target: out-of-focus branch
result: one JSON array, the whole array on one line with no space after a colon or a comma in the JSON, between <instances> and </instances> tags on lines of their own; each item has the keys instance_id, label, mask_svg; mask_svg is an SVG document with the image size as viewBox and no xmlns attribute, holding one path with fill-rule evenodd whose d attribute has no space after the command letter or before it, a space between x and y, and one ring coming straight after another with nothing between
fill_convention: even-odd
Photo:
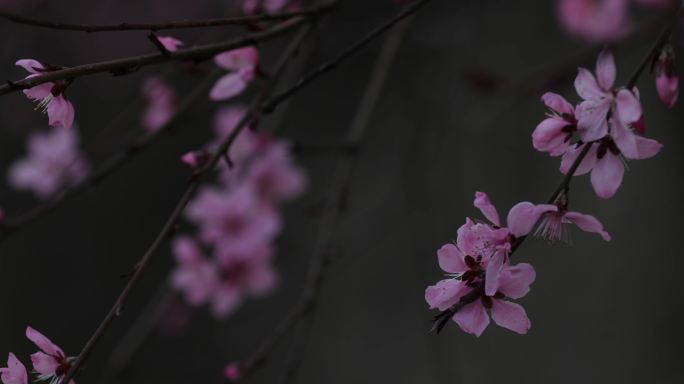
<instances>
[{"instance_id":1,"label":"out-of-focus branch","mask_svg":"<svg viewBox=\"0 0 684 384\"><path fill-rule=\"evenodd\" d=\"M262 43L277 38L301 26L307 22L308 18L298 17L278 24L264 31L250 34L221 42L197 46L172 52L168 51L101 62L81 65L48 72L40 75L16 81L10 81L6 84L0 86L0 96L13 92L34 87L41 84L54 81L72 79L89 75L108 72L117 75L122 75L132 73L143 67L167 62L180 61L189 61L200 62L210 58L219 53L242 47Z\"/></svg>"},{"instance_id":2,"label":"out-of-focus branch","mask_svg":"<svg viewBox=\"0 0 684 384\"><path fill-rule=\"evenodd\" d=\"M128 297L145 270L153 256L164 241L173 231L176 224L190 200L194 195L199 186L214 168L235 140L244 127L260 113L262 103L271 93L289 61L296 53L299 46L311 29L311 24L303 24L299 31L281 55L272 74L250 106L247 112L230 135L225 138L217 150L213 152L206 164L195 173L190 183L154 241L134 267L132 274L118 297L114 302L111 308L87 342L75 361L61 381L63 383L68 382L75 376L98 343L101 338L120 314Z\"/></svg>"},{"instance_id":3,"label":"out-of-focus branch","mask_svg":"<svg viewBox=\"0 0 684 384\"><path fill-rule=\"evenodd\" d=\"M272 14L266 14L196 20L184 20L154 23L129 23L107 24L82 24L64 23L31 18L8 12L0 12L0 18L16 23L30 26L58 30L87 32L132 31L140 30L153 31L215 27L228 26L251 26L258 22L277 21L286 20L294 17L303 16L313 16L330 10L336 3L332 2L327 4L321 5L298 11L287 12Z\"/></svg>"}]
</instances>

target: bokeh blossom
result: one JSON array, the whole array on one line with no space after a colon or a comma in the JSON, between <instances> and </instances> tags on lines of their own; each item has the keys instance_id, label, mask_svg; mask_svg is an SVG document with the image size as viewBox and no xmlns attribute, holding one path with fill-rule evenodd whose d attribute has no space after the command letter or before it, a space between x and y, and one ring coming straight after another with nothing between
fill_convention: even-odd
<instances>
[{"instance_id":1,"label":"bokeh blossom","mask_svg":"<svg viewBox=\"0 0 684 384\"><path fill-rule=\"evenodd\" d=\"M214 57L214 62L221 68L230 72L217 80L210 92L210 99L217 101L229 99L238 95L243 92L255 76L259 60L259 54L255 47L249 46L222 53Z\"/></svg>"}]
</instances>

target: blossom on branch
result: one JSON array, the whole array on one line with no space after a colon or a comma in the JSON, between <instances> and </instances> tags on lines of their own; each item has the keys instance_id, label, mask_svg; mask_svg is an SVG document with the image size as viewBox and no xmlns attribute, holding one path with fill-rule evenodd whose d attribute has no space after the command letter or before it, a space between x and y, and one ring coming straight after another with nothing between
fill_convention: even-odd
<instances>
[{"instance_id":1,"label":"blossom on branch","mask_svg":"<svg viewBox=\"0 0 684 384\"><path fill-rule=\"evenodd\" d=\"M68 82L59 80L52 82L47 82L25 90L23 92L28 98L38 102L36 109L48 114L49 122L50 126L56 127L71 128L74 120L74 108L70 101L66 98L65 92L68 86ZM41 75L60 68L49 66L32 59L17 60L16 65L20 66L30 73L29 78Z\"/></svg>"},{"instance_id":2,"label":"blossom on branch","mask_svg":"<svg viewBox=\"0 0 684 384\"><path fill-rule=\"evenodd\" d=\"M243 92L255 76L259 60L259 54L255 47L249 46L222 53L214 57L214 61L220 68L230 71L218 80L210 91L210 99L217 101L229 99L238 95Z\"/></svg>"},{"instance_id":3,"label":"blossom on branch","mask_svg":"<svg viewBox=\"0 0 684 384\"><path fill-rule=\"evenodd\" d=\"M66 356L62 349L56 345L50 340L42 334L29 326L26 330L26 337L42 350L31 355L31 360L35 371L39 374L38 379L48 381L51 383L60 383L69 370L75 358ZM68 383L74 384L73 379Z\"/></svg>"},{"instance_id":4,"label":"blossom on branch","mask_svg":"<svg viewBox=\"0 0 684 384\"><path fill-rule=\"evenodd\" d=\"M534 148L542 152L547 152L552 156L559 156L566 152L569 146L569 141L577 130L577 124L574 107L561 96L551 92L547 92L542 96L542 100L551 111L547 118L537 126L532 135Z\"/></svg>"}]
</instances>

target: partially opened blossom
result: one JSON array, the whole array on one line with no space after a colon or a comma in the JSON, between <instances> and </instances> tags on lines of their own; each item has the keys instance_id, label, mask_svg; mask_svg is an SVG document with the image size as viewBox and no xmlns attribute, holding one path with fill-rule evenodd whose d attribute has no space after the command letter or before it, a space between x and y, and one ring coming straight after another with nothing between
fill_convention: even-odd
<instances>
[{"instance_id":1,"label":"partially opened blossom","mask_svg":"<svg viewBox=\"0 0 684 384\"><path fill-rule=\"evenodd\" d=\"M142 91L146 104L142 117L142 126L149 132L156 132L170 121L174 116L176 109L176 94L173 88L160 77L155 76L145 80L143 84Z\"/></svg>"},{"instance_id":2,"label":"partially opened blossom","mask_svg":"<svg viewBox=\"0 0 684 384\"><path fill-rule=\"evenodd\" d=\"M547 92L542 97L542 101L551 111L547 118L537 126L532 135L534 148L542 152L547 152L552 156L558 156L563 154L567 149L573 134L577 129L577 124L574 107L561 96L551 92Z\"/></svg>"},{"instance_id":3,"label":"partially opened blossom","mask_svg":"<svg viewBox=\"0 0 684 384\"><path fill-rule=\"evenodd\" d=\"M7 362L7 367L0 368L0 378L3 384L28 384L28 378L27 371L25 367L16 357L13 353L10 353Z\"/></svg>"},{"instance_id":4,"label":"partially opened blossom","mask_svg":"<svg viewBox=\"0 0 684 384\"><path fill-rule=\"evenodd\" d=\"M71 128L74 121L74 108L72 104L66 97L65 93L68 83L61 80L51 82L47 82L25 90L22 92L30 99L38 102L37 108L48 114L49 125L55 127ZM29 78L41 75L60 68L51 67L33 59L23 59L17 61L16 65L20 66L30 73Z\"/></svg>"},{"instance_id":5,"label":"partially opened blossom","mask_svg":"<svg viewBox=\"0 0 684 384\"><path fill-rule=\"evenodd\" d=\"M235 249L245 252L270 242L280 230L280 219L271 204L264 204L252 187L248 185L242 185L234 189L222 189L215 187L206 187L200 191L197 196L188 206L186 213L188 219L199 225L200 237L204 242L226 249Z\"/></svg>"},{"instance_id":6,"label":"partially opened blossom","mask_svg":"<svg viewBox=\"0 0 684 384\"><path fill-rule=\"evenodd\" d=\"M54 129L44 133L38 132L31 135L27 141L28 156L16 161L10 166L8 174L8 181L11 186L18 189L31 190L40 198L47 198L62 188L80 183L87 175L89 168L87 161L80 152L78 146L79 142L76 129Z\"/></svg>"},{"instance_id":7,"label":"partially opened blossom","mask_svg":"<svg viewBox=\"0 0 684 384\"><path fill-rule=\"evenodd\" d=\"M661 51L655 63L656 86L657 92L662 103L668 108L672 108L678 99L678 93L679 79L674 66L674 51L668 43Z\"/></svg>"},{"instance_id":8,"label":"partially opened blossom","mask_svg":"<svg viewBox=\"0 0 684 384\"><path fill-rule=\"evenodd\" d=\"M609 128L608 123L609 115L629 124L637 121L642 116L641 106L636 94L636 88L632 90L623 89L613 90L616 75L616 71L613 54L604 49L599 55L596 66L596 77L586 69L580 67L575 82L576 92L584 99L576 108L576 113L579 134L582 141L587 142L598 140L606 136Z\"/></svg>"},{"instance_id":9,"label":"partially opened blossom","mask_svg":"<svg viewBox=\"0 0 684 384\"><path fill-rule=\"evenodd\" d=\"M594 43L605 43L618 41L624 37L629 30L628 9L628 0L557 0L557 12L560 23L565 30L573 36Z\"/></svg>"},{"instance_id":10,"label":"partially opened blossom","mask_svg":"<svg viewBox=\"0 0 684 384\"><path fill-rule=\"evenodd\" d=\"M296 197L302 193L306 187L306 178L301 169L294 164L290 154L290 147L285 143L276 141L271 139L256 153L247 173L246 182L251 184L262 198L278 202L279 201L288 200Z\"/></svg>"},{"instance_id":11,"label":"partially opened blossom","mask_svg":"<svg viewBox=\"0 0 684 384\"><path fill-rule=\"evenodd\" d=\"M484 259L464 254L456 245L446 244L438 252L438 258L440 266L444 271L453 274L451 278L443 280L426 289L425 297L430 307L445 310L455 305L467 295L472 295L473 291L478 292L475 297L470 297L471 302L464 305L453 314L453 319L465 332L480 336L489 324L488 309L492 318L498 325L521 334L527 333L531 324L524 310L520 305L504 299L520 299L529 292L529 287L535 278L535 270L528 264L519 264L514 266L504 265L497 276L497 289L489 295L481 288L483 276L487 268L483 263Z\"/></svg>"},{"instance_id":12,"label":"partially opened blossom","mask_svg":"<svg viewBox=\"0 0 684 384\"><path fill-rule=\"evenodd\" d=\"M220 67L230 72L218 80L210 91L210 99L217 101L229 99L238 95L243 92L254 77L256 72L259 59L259 55L256 47L248 46L222 53L214 57L214 62Z\"/></svg>"},{"instance_id":13,"label":"partially opened blossom","mask_svg":"<svg viewBox=\"0 0 684 384\"><path fill-rule=\"evenodd\" d=\"M608 232L604 230L603 225L594 216L577 212L569 211L566 203L557 204L557 210L546 212L542 218L539 226L534 234L550 241L568 240L567 227L568 224L574 224L584 231L598 234L606 241L610 241L611 238Z\"/></svg>"},{"instance_id":14,"label":"partially opened blossom","mask_svg":"<svg viewBox=\"0 0 684 384\"><path fill-rule=\"evenodd\" d=\"M167 51L172 52L177 51L180 46L184 45L184 43L180 40L170 36L156 36L157 40L162 44Z\"/></svg>"},{"instance_id":15,"label":"partially opened blossom","mask_svg":"<svg viewBox=\"0 0 684 384\"><path fill-rule=\"evenodd\" d=\"M60 347L59 347L41 333L30 327L26 328L26 337L42 350L31 355L31 359L34 370L39 374L38 379L49 381L52 383L61 383L62 379L68 372L74 359L73 357L67 357ZM74 384L73 379L68 383Z\"/></svg>"}]
</instances>

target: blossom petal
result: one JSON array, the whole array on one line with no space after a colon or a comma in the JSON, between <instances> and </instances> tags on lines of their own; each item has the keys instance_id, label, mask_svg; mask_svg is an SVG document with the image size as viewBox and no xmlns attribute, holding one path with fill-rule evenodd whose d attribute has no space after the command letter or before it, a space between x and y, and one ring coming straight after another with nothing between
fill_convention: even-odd
<instances>
[{"instance_id":1,"label":"blossom petal","mask_svg":"<svg viewBox=\"0 0 684 384\"><path fill-rule=\"evenodd\" d=\"M73 105L61 95L57 95L48 103L47 112L50 126L58 128L62 127L68 129L72 127L74 119L74 114L75 114Z\"/></svg>"},{"instance_id":2,"label":"blossom petal","mask_svg":"<svg viewBox=\"0 0 684 384\"><path fill-rule=\"evenodd\" d=\"M597 79L599 84L603 90L610 90L613 86L615 80L616 74L616 69L613 55L610 50L603 49L600 53L597 60L596 69Z\"/></svg>"},{"instance_id":3,"label":"blossom petal","mask_svg":"<svg viewBox=\"0 0 684 384\"><path fill-rule=\"evenodd\" d=\"M476 300L476 301L465 306L456 313L452 318L459 326L463 331L475 335L479 337L487 327L490 321L486 311L480 299Z\"/></svg>"},{"instance_id":4,"label":"blossom petal","mask_svg":"<svg viewBox=\"0 0 684 384\"><path fill-rule=\"evenodd\" d=\"M492 300L491 316L495 323L502 327L506 328L520 334L526 334L529 330L531 326L531 323L523 307L518 304L502 300L495 300Z\"/></svg>"},{"instance_id":5,"label":"blossom petal","mask_svg":"<svg viewBox=\"0 0 684 384\"><path fill-rule=\"evenodd\" d=\"M0 378L4 384L27 384L28 380L27 376L27 371L25 367L16 357L13 353L9 353L7 364L7 368L0 368Z\"/></svg>"},{"instance_id":6,"label":"blossom petal","mask_svg":"<svg viewBox=\"0 0 684 384\"><path fill-rule=\"evenodd\" d=\"M636 136L637 153L637 157L634 157L634 159L646 159L654 156L662 150L663 145L655 140L646 138L640 136Z\"/></svg>"},{"instance_id":7,"label":"blossom petal","mask_svg":"<svg viewBox=\"0 0 684 384\"><path fill-rule=\"evenodd\" d=\"M600 198L607 199L613 196L621 184L624 173L624 167L620 159L616 156L609 152L603 158L598 161L591 174L591 183L595 192Z\"/></svg>"},{"instance_id":8,"label":"blossom petal","mask_svg":"<svg viewBox=\"0 0 684 384\"><path fill-rule=\"evenodd\" d=\"M487 266L485 280L485 293L487 296L491 296L495 295L499 287L499 278L506 256L506 252L502 250L498 250L492 257Z\"/></svg>"},{"instance_id":9,"label":"blossom petal","mask_svg":"<svg viewBox=\"0 0 684 384\"><path fill-rule=\"evenodd\" d=\"M35 371L42 375L51 375L55 373L60 364L55 358L45 353L41 352L37 352L33 354L32 353L31 358L32 364Z\"/></svg>"},{"instance_id":10,"label":"blossom petal","mask_svg":"<svg viewBox=\"0 0 684 384\"><path fill-rule=\"evenodd\" d=\"M587 100L579 104L577 108L577 117L578 121L577 126L580 137L583 142L591 142L602 138L608 134L608 123L607 118L611 105L611 99Z\"/></svg>"},{"instance_id":11,"label":"blossom petal","mask_svg":"<svg viewBox=\"0 0 684 384\"><path fill-rule=\"evenodd\" d=\"M50 340L42 334L36 330L29 326L26 330L26 337L42 350L44 352L50 355L55 356L65 356L63 351Z\"/></svg>"},{"instance_id":12,"label":"blossom petal","mask_svg":"<svg viewBox=\"0 0 684 384\"><path fill-rule=\"evenodd\" d=\"M602 98L606 95L605 91L601 88L597 82L595 77L591 72L584 68L578 68L578 74L574 82L575 88L580 97L585 100L594 100Z\"/></svg>"},{"instance_id":13,"label":"blossom petal","mask_svg":"<svg viewBox=\"0 0 684 384\"><path fill-rule=\"evenodd\" d=\"M41 74L45 68L43 64L36 60L32 59L21 59L16 62L15 65L20 66L28 72L32 74Z\"/></svg>"},{"instance_id":14,"label":"blossom petal","mask_svg":"<svg viewBox=\"0 0 684 384\"><path fill-rule=\"evenodd\" d=\"M257 65L259 61L259 56L258 51L255 47L249 46L222 53L214 57L214 61L218 66L227 70L236 71L245 67L252 67Z\"/></svg>"},{"instance_id":15,"label":"blossom petal","mask_svg":"<svg viewBox=\"0 0 684 384\"><path fill-rule=\"evenodd\" d=\"M616 96L616 104L618 116L625 124L633 123L639 120L642 114L642 110L641 105L634 93L626 89L621 89Z\"/></svg>"},{"instance_id":16,"label":"blossom petal","mask_svg":"<svg viewBox=\"0 0 684 384\"><path fill-rule=\"evenodd\" d=\"M229 99L242 93L247 86L247 83L239 73L230 73L220 78L215 84L210 93L210 99L216 101Z\"/></svg>"},{"instance_id":17,"label":"blossom petal","mask_svg":"<svg viewBox=\"0 0 684 384\"><path fill-rule=\"evenodd\" d=\"M501 226L499 217L498 213L496 209L490 201L488 195L483 192L476 192L475 195L474 206L479 209L482 213L489 221L498 226Z\"/></svg>"},{"instance_id":18,"label":"blossom petal","mask_svg":"<svg viewBox=\"0 0 684 384\"><path fill-rule=\"evenodd\" d=\"M507 225L510 233L517 237L526 236L532 229L539 219L542 214L552 211L557 211L557 207L554 205L543 204L539 205L535 205L529 202L521 202L512 207L507 218Z\"/></svg>"},{"instance_id":19,"label":"blossom petal","mask_svg":"<svg viewBox=\"0 0 684 384\"><path fill-rule=\"evenodd\" d=\"M536 277L536 273L533 267L529 264L525 263L521 263L511 267L506 268L501 272L499 286L498 290L509 298L517 299L525 296L529 292L530 286L534 281Z\"/></svg>"},{"instance_id":20,"label":"blossom petal","mask_svg":"<svg viewBox=\"0 0 684 384\"><path fill-rule=\"evenodd\" d=\"M574 109L572 105L562 96L558 94L551 92L547 92L540 98L546 106L552 110L562 114L574 115Z\"/></svg>"},{"instance_id":21,"label":"blossom petal","mask_svg":"<svg viewBox=\"0 0 684 384\"><path fill-rule=\"evenodd\" d=\"M597 160L597 152L596 145L592 145L589 151L576 170L573 176L579 176L587 173L593 169ZM584 144L578 147L569 149L563 156L561 160L560 170L563 174L567 174L586 144Z\"/></svg>"},{"instance_id":22,"label":"blossom petal","mask_svg":"<svg viewBox=\"0 0 684 384\"><path fill-rule=\"evenodd\" d=\"M440 267L446 272L451 273L459 273L464 272L468 269L464 262L464 256L462 252L456 246L452 244L445 244L437 251L438 259Z\"/></svg>"},{"instance_id":23,"label":"blossom petal","mask_svg":"<svg viewBox=\"0 0 684 384\"><path fill-rule=\"evenodd\" d=\"M455 304L467 293L472 289L462 282L462 281L454 279L445 279L432 286L427 287L425 293L425 299L432 310L436 308L443 311Z\"/></svg>"},{"instance_id":24,"label":"blossom petal","mask_svg":"<svg viewBox=\"0 0 684 384\"><path fill-rule=\"evenodd\" d=\"M543 152L551 152L552 156L562 154L568 145L566 142L567 133L562 129L571 124L563 119L552 117L544 120L538 124L533 133L532 136L533 147L537 150ZM556 150L560 148L564 150L561 152Z\"/></svg>"},{"instance_id":25,"label":"blossom petal","mask_svg":"<svg viewBox=\"0 0 684 384\"><path fill-rule=\"evenodd\" d=\"M567 212L563 217L576 225L584 231L589 232L600 234L605 241L610 241L611 238L608 232L604 230L603 225L595 217L591 215L574 212Z\"/></svg>"}]
</instances>

